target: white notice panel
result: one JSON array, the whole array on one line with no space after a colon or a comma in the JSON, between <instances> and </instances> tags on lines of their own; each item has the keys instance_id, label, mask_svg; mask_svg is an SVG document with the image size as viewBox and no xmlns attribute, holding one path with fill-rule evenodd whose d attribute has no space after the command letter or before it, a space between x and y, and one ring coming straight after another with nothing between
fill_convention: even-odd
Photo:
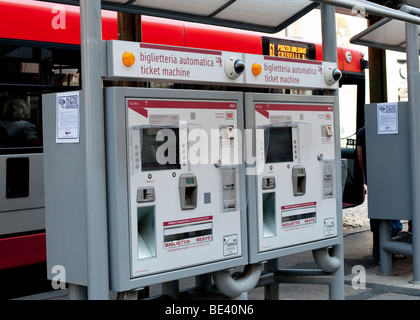
<instances>
[{"instance_id":1,"label":"white notice panel","mask_svg":"<svg viewBox=\"0 0 420 320\"><path fill-rule=\"evenodd\" d=\"M382 103L377 105L377 120L378 134L398 134L398 103Z\"/></svg>"},{"instance_id":2,"label":"white notice panel","mask_svg":"<svg viewBox=\"0 0 420 320\"><path fill-rule=\"evenodd\" d=\"M236 83L243 83L243 75L234 80L230 80L225 73L224 68L224 61L233 54L242 59L242 54L237 54L211 50L168 46L152 44L130 42L118 41L110 41L108 44L108 72L110 78L119 78L144 79L151 80L203 83L203 82ZM135 62L131 67L126 67L122 61L122 57L125 52L130 52L134 54L135 58Z\"/></svg>"},{"instance_id":3,"label":"white notice panel","mask_svg":"<svg viewBox=\"0 0 420 320\"><path fill-rule=\"evenodd\" d=\"M142 43L119 41L108 41L108 78L113 80L124 79L151 81L182 82L200 84L204 83L208 84L213 83L239 86L314 89L337 89L339 84L328 85L325 80L325 69L330 66L337 67L334 63L319 61L313 61L272 57L267 56L191 48L179 47ZM229 61L242 61L245 66L245 70L236 77L228 77L226 73L229 68ZM124 65L122 57L126 52L134 55L134 63L129 66ZM255 72L257 68L261 73Z\"/></svg>"},{"instance_id":4,"label":"white notice panel","mask_svg":"<svg viewBox=\"0 0 420 320\"><path fill-rule=\"evenodd\" d=\"M78 91L72 92L58 93L57 96L56 109L57 107L56 126L56 143L79 143L80 121L80 95Z\"/></svg>"}]
</instances>

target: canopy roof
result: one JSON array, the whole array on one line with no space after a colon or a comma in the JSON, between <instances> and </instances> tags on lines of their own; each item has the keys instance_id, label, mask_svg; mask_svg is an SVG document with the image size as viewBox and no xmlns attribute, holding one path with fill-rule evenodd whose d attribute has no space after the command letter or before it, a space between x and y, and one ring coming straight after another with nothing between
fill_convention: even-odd
<instances>
[{"instance_id":1,"label":"canopy roof","mask_svg":"<svg viewBox=\"0 0 420 320\"><path fill-rule=\"evenodd\" d=\"M404 52L406 51L406 34L405 29L406 23L402 21L388 18L384 18L360 33L352 37L350 41L351 43L356 44L382 49Z\"/></svg>"},{"instance_id":2,"label":"canopy roof","mask_svg":"<svg viewBox=\"0 0 420 320\"><path fill-rule=\"evenodd\" d=\"M126 12L168 18L215 25L232 27L249 30L271 33L278 32L297 20L304 15L320 5L319 3L309 0L261 0L257 1L253 0L107 0L102 2L102 8L115 11ZM79 5L79 0L54 0L48 2L53 2L66 4Z\"/></svg>"},{"instance_id":3,"label":"canopy roof","mask_svg":"<svg viewBox=\"0 0 420 320\"><path fill-rule=\"evenodd\" d=\"M124 12L168 18L179 20L231 27L268 33L277 33L323 3L335 6L341 10L346 10L352 14L364 14L368 13L394 19L420 24L420 17L393 9L364 0L258 0L142 0L101 0L102 8L114 11ZM38 0L43 1L74 5L79 5L79 0Z\"/></svg>"}]
</instances>

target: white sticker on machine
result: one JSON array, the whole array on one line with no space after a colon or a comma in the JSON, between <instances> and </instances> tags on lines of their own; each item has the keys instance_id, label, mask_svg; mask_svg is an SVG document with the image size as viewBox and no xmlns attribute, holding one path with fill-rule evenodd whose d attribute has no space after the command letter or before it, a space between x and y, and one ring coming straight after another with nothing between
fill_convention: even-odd
<instances>
[{"instance_id":1,"label":"white sticker on machine","mask_svg":"<svg viewBox=\"0 0 420 320\"><path fill-rule=\"evenodd\" d=\"M324 220L324 235L325 237L333 235L335 235L335 218L329 218Z\"/></svg>"},{"instance_id":2,"label":"white sticker on machine","mask_svg":"<svg viewBox=\"0 0 420 320\"><path fill-rule=\"evenodd\" d=\"M239 243L237 234L232 235L224 236L223 241L224 252L224 256L226 256L238 254L238 243Z\"/></svg>"}]
</instances>

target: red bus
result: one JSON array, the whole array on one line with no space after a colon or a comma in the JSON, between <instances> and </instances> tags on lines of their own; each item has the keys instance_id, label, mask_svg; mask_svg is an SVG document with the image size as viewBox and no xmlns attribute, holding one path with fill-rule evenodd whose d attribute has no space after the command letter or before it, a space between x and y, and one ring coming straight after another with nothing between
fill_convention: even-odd
<instances>
[{"instance_id":1,"label":"red bus","mask_svg":"<svg viewBox=\"0 0 420 320\"><path fill-rule=\"evenodd\" d=\"M46 93L81 89L80 32L79 7L29 0L0 0L0 181L0 270L41 263L46 261L44 213L43 172L49 168L43 168L42 125L42 95ZM260 33L143 16L142 21L142 42L266 55L275 55L297 59L322 59L322 48L319 44L280 38ZM338 51L339 66L343 73L341 85L356 84L358 89L358 129L363 122L363 110L365 91L365 63L362 53L354 50L340 47ZM10 100L20 102L21 107L26 109L26 116L19 121L29 122L28 128L36 138L37 144L31 144L27 141L14 139L12 143L5 137L12 134L7 130L9 118L8 111L11 107ZM343 198L346 207L364 202L360 187L364 185L358 177L357 163L354 148L343 154L352 162L346 184L349 196ZM118 39L117 13L103 10L103 40Z\"/></svg>"}]
</instances>

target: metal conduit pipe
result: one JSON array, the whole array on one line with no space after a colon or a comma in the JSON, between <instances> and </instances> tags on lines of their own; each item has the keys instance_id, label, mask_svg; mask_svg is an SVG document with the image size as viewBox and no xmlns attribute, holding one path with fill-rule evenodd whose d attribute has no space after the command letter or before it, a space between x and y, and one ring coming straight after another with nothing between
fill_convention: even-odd
<instances>
[{"instance_id":1,"label":"metal conduit pipe","mask_svg":"<svg viewBox=\"0 0 420 320\"><path fill-rule=\"evenodd\" d=\"M313 256L315 261L319 268L325 272L330 273L336 272L341 266L341 262L338 258L330 256L328 252L328 248L320 248L322 249L317 249L312 251Z\"/></svg>"},{"instance_id":2,"label":"metal conduit pipe","mask_svg":"<svg viewBox=\"0 0 420 320\"><path fill-rule=\"evenodd\" d=\"M258 282L256 286L256 287L260 287L269 285L274 282L275 282L275 274L272 272L262 272L262 273Z\"/></svg>"},{"instance_id":3,"label":"metal conduit pipe","mask_svg":"<svg viewBox=\"0 0 420 320\"><path fill-rule=\"evenodd\" d=\"M412 15L408 13L393 9L366 1L342 0L316 0L316 2L322 3L354 10L363 9L367 13L389 18L399 20L416 24L420 24L420 20L419 17Z\"/></svg>"},{"instance_id":4,"label":"metal conduit pipe","mask_svg":"<svg viewBox=\"0 0 420 320\"><path fill-rule=\"evenodd\" d=\"M230 298L234 298L238 297L242 294L247 292L255 288L260 278L261 273L263 269L263 264L259 263L245 266L244 272L241 277L237 279L233 279L229 270L224 270L212 273L213 279L217 288L221 293Z\"/></svg>"},{"instance_id":5,"label":"metal conduit pipe","mask_svg":"<svg viewBox=\"0 0 420 320\"><path fill-rule=\"evenodd\" d=\"M305 284L323 284L330 285L334 278L334 277L320 270L313 270L291 269L284 270L277 270L275 273L275 279L277 283L284 283Z\"/></svg>"},{"instance_id":6,"label":"metal conduit pipe","mask_svg":"<svg viewBox=\"0 0 420 320\"><path fill-rule=\"evenodd\" d=\"M413 256L413 249L412 244L399 242L395 241L389 241L383 244L383 249L389 253L400 254L409 256Z\"/></svg>"},{"instance_id":7,"label":"metal conduit pipe","mask_svg":"<svg viewBox=\"0 0 420 320\"><path fill-rule=\"evenodd\" d=\"M418 16L420 16L420 9L418 8L407 5L402 5L399 10L406 13L412 14Z\"/></svg>"}]
</instances>

